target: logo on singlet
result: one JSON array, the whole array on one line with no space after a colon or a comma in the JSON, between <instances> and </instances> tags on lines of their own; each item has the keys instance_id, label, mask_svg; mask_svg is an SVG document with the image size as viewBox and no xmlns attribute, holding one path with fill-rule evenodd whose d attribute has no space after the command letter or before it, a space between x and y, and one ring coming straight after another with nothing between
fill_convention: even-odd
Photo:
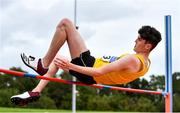
<instances>
[{"instance_id":1,"label":"logo on singlet","mask_svg":"<svg viewBox=\"0 0 180 113\"><path fill-rule=\"evenodd\" d=\"M113 56L105 56L105 54L102 58L103 61L111 63L112 62L116 61L119 57Z\"/></svg>"}]
</instances>

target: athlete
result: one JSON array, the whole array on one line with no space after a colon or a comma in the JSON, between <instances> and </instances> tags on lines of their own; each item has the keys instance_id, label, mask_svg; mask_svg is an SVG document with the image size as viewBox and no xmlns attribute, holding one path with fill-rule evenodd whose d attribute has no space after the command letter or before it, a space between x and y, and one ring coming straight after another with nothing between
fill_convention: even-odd
<instances>
[{"instance_id":1,"label":"athlete","mask_svg":"<svg viewBox=\"0 0 180 113\"><path fill-rule=\"evenodd\" d=\"M80 81L86 84L106 84L110 85L121 84L125 84L130 82L144 75L148 71L150 64L149 56L150 52L154 49L161 40L161 36L160 32L153 27L149 26L142 26L138 31L138 35L136 41L135 39L135 44L134 48L135 54L124 54L118 57L112 56L104 56L101 58L95 58L90 54L90 50L86 47L85 43L74 25L69 19L63 19L57 26L56 30L49 48L46 54L43 58L36 58L32 56L29 56L25 54L21 54L22 61L29 67L36 71L38 74L43 75L47 77L51 77L56 74L59 68L64 70L68 70L71 75L76 77ZM17 95L11 97L11 101L17 105L25 105L32 101L36 101L40 96L40 94L47 84L49 82L46 80L41 80L37 86L32 91L28 91L21 94ZM58 52L65 42L67 42L69 49L71 57L71 61L64 57L57 55L57 51Z\"/></svg>"}]
</instances>

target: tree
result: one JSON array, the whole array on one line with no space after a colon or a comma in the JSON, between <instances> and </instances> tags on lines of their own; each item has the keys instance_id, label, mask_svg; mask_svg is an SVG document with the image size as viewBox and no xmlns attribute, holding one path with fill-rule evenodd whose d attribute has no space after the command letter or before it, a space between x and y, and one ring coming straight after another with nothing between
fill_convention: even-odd
<instances>
[{"instance_id":1,"label":"tree","mask_svg":"<svg viewBox=\"0 0 180 113\"><path fill-rule=\"evenodd\" d=\"M179 89L180 83L180 72L177 72L173 74L173 99L174 102L173 105L174 103L173 108L174 106L173 110L176 112L179 112L180 110L180 100L179 102L180 98L180 87Z\"/></svg>"}]
</instances>

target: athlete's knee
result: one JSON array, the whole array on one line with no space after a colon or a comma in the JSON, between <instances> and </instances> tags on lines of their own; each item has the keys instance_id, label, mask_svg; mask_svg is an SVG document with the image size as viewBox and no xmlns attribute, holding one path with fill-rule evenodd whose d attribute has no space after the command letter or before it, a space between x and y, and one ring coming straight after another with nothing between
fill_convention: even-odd
<instances>
[{"instance_id":1,"label":"athlete's knee","mask_svg":"<svg viewBox=\"0 0 180 113\"><path fill-rule=\"evenodd\" d=\"M63 27L61 26L67 27L68 26L72 26L73 24L71 20L67 18L63 18L65 19L62 19L60 23L59 23L57 27Z\"/></svg>"},{"instance_id":2,"label":"athlete's knee","mask_svg":"<svg viewBox=\"0 0 180 113\"><path fill-rule=\"evenodd\" d=\"M70 19L66 18L62 19L62 21L65 25L72 24L72 21Z\"/></svg>"}]
</instances>

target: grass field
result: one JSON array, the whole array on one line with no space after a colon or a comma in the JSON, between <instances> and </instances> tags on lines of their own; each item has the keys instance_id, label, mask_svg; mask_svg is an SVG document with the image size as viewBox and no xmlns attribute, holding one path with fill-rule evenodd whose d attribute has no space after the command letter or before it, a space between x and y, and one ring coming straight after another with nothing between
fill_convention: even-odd
<instances>
[{"instance_id":1,"label":"grass field","mask_svg":"<svg viewBox=\"0 0 180 113\"><path fill-rule=\"evenodd\" d=\"M10 108L0 107L0 113L19 113L17 112L22 113L72 113L72 111L68 110L59 110L45 109L35 109L21 108ZM97 111L78 111L75 113L119 113L117 112L107 112L101 111L103 112Z\"/></svg>"}]
</instances>

